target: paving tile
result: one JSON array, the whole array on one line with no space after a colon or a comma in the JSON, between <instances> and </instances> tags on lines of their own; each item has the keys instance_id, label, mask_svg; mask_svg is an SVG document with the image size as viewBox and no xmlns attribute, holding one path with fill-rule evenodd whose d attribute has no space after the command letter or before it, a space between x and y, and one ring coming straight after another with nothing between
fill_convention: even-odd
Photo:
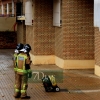
<instances>
[{"instance_id":1,"label":"paving tile","mask_svg":"<svg viewBox=\"0 0 100 100\"><path fill-rule=\"evenodd\" d=\"M87 70L64 70L60 68L55 65L36 65L38 66L31 65L32 70L42 70L49 71L47 70L56 71L60 70L63 71L63 80L62 82L58 82L57 85L60 87L61 91L59 92L45 92L42 82L29 82L29 84L27 92L31 97L31 99L29 100L99 100L100 96L100 78L98 76L94 75L94 71L93 69ZM13 53L13 49L7 49L9 50L4 49L0 49L0 83L0 100L22 100L19 98L20 99L16 99L13 97L14 91L14 81L15 81L14 77L13 64L12 57Z\"/></svg>"}]
</instances>

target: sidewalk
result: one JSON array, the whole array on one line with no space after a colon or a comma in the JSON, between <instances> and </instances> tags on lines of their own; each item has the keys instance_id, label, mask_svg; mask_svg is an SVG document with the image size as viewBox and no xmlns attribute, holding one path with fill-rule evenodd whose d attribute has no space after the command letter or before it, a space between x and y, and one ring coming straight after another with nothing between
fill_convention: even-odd
<instances>
[{"instance_id":1,"label":"sidewalk","mask_svg":"<svg viewBox=\"0 0 100 100\"><path fill-rule=\"evenodd\" d=\"M55 65L36 65L38 66L31 65L33 72L39 72L37 71L44 72L42 71L49 72L49 74L53 72L55 73L57 72L61 72L60 74L62 77L60 79L61 81L57 82L57 83L61 90L60 92L45 92L44 88L41 82L29 81L29 86L27 92L29 93L27 94L31 96L31 99L28 100L99 100L100 98L100 77L94 75L94 71L93 69L85 70L64 70L60 68ZM13 97L14 91L14 77L13 64L12 60L13 50L4 49L6 50L0 49L0 100L22 100L19 98L20 99L16 99ZM58 77L58 74L57 75ZM61 79L62 78L62 80Z\"/></svg>"}]
</instances>

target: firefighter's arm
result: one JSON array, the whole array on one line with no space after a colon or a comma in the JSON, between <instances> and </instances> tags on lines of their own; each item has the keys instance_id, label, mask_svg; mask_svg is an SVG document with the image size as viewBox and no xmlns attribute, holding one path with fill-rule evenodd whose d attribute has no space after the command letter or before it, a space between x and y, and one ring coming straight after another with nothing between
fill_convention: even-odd
<instances>
[{"instance_id":1,"label":"firefighter's arm","mask_svg":"<svg viewBox=\"0 0 100 100\"><path fill-rule=\"evenodd\" d=\"M32 76L32 69L31 71L30 66L31 62L29 56L26 60L26 67L25 65L27 72L28 70L28 78L31 78Z\"/></svg>"}]
</instances>

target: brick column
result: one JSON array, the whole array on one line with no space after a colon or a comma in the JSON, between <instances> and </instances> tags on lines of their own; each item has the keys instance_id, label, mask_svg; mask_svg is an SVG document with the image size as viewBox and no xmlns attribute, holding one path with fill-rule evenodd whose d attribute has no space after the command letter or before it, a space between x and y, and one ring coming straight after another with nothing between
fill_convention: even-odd
<instances>
[{"instance_id":1,"label":"brick column","mask_svg":"<svg viewBox=\"0 0 100 100\"><path fill-rule=\"evenodd\" d=\"M56 28L56 37L55 41L56 47L56 64L61 67L63 68L72 69L79 69L90 68L94 68L94 33L93 16L93 0L74 0L62 0L62 28Z\"/></svg>"}]
</instances>

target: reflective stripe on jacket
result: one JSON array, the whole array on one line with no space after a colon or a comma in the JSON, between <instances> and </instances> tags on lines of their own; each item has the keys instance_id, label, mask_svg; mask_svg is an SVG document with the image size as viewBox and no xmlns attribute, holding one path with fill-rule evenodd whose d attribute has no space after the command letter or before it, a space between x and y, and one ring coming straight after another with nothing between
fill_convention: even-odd
<instances>
[{"instance_id":1,"label":"reflective stripe on jacket","mask_svg":"<svg viewBox=\"0 0 100 100\"><path fill-rule=\"evenodd\" d=\"M17 71L17 58L18 54L16 53L15 52L13 60L14 64L14 71Z\"/></svg>"}]
</instances>

